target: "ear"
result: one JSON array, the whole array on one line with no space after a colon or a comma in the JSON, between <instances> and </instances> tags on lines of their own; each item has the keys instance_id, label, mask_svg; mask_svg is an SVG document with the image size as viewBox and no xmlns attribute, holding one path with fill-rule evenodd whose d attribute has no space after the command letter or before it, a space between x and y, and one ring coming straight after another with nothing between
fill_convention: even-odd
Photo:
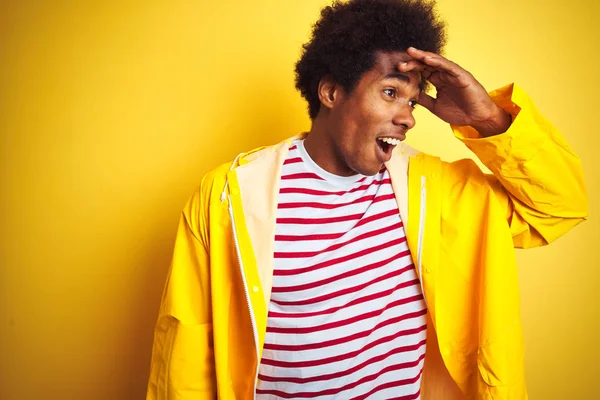
<instances>
[{"instance_id":1,"label":"ear","mask_svg":"<svg viewBox=\"0 0 600 400\"><path fill-rule=\"evenodd\" d=\"M336 84L330 76L326 74L320 81L318 87L318 94L321 104L325 107L330 109L334 107L334 105L340 101L343 95L340 85Z\"/></svg>"}]
</instances>

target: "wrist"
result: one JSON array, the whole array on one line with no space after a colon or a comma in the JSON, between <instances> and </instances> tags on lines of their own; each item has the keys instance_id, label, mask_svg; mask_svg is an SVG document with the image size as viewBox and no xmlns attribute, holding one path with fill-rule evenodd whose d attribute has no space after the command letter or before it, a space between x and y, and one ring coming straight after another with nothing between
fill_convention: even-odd
<instances>
[{"instance_id":1,"label":"wrist","mask_svg":"<svg viewBox=\"0 0 600 400\"><path fill-rule=\"evenodd\" d=\"M471 125L482 137L487 137L496 135L501 134L507 131L511 125L512 121L512 115L496 105L496 111L494 115L490 118L480 123L476 123Z\"/></svg>"}]
</instances>

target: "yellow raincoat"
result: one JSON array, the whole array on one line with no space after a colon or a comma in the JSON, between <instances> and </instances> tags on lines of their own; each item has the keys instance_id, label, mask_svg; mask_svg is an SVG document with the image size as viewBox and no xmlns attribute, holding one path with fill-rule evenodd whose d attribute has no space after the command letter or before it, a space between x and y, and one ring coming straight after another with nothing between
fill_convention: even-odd
<instances>
[{"instance_id":1,"label":"yellow raincoat","mask_svg":"<svg viewBox=\"0 0 600 400\"><path fill-rule=\"evenodd\" d=\"M524 248L544 245L556 239L587 217L587 202L580 161L557 131L537 110L525 93L514 84L490 93L494 101L513 116L513 123L506 133L483 139L470 127L452 127L456 136L468 146L494 174L485 176L471 159L447 163L438 158L418 153L401 143L387 164L402 219L406 227L407 239L428 306L428 344L422 386L422 399L526 399L517 271L513 247ZM258 368L265 335L272 280L274 235L279 179L291 139L274 146L262 148L240 156L231 165L224 165L207 174L183 211L169 273L156 327L147 400L253 399Z\"/></svg>"}]
</instances>

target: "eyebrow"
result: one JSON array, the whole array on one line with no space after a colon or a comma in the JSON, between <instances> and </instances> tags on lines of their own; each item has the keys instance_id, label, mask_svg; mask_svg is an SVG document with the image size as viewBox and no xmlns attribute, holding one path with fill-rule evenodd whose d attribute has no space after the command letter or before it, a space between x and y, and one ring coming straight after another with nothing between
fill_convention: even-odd
<instances>
[{"instance_id":1,"label":"eyebrow","mask_svg":"<svg viewBox=\"0 0 600 400\"><path fill-rule=\"evenodd\" d=\"M384 77L384 79L397 79L403 82L410 83L410 77L406 74L397 71L389 74ZM419 89L422 93L425 87L425 82L421 80L418 85Z\"/></svg>"}]
</instances>

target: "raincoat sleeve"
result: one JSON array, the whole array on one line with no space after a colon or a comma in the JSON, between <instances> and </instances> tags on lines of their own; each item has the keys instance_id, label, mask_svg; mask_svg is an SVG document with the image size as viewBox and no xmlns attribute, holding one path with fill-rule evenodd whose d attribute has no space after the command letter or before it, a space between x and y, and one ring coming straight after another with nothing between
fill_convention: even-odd
<instances>
[{"instance_id":1,"label":"raincoat sleeve","mask_svg":"<svg viewBox=\"0 0 600 400\"><path fill-rule=\"evenodd\" d=\"M483 139L474 128L452 126L455 136L467 145L489 169L494 174L486 176L501 204L505 208L515 247L526 248L540 246L550 243L587 218L588 205L581 162L555 127L544 117L540 114L531 100L519 86L512 84L489 93L493 100L501 107L512 115L513 121L507 132Z\"/></svg>"},{"instance_id":2,"label":"raincoat sleeve","mask_svg":"<svg viewBox=\"0 0 600 400\"><path fill-rule=\"evenodd\" d=\"M192 197L183 211L179 225L172 259L163 295L156 326L152 354L151 369L146 400L199 400L216 398L216 384L212 336L212 321L210 297L209 260L206 217L207 211L199 189Z\"/></svg>"}]
</instances>

